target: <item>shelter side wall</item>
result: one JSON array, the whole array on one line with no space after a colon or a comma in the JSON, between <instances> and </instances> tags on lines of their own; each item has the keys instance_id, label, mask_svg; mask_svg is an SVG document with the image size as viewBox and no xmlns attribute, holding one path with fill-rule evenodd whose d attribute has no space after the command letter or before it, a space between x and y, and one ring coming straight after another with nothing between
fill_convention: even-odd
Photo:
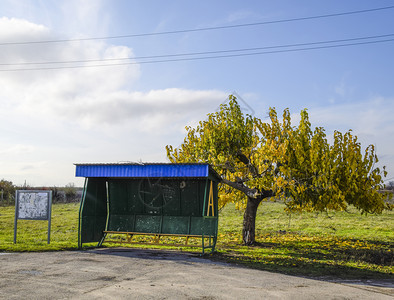
<instances>
[{"instance_id":1,"label":"shelter side wall","mask_svg":"<svg viewBox=\"0 0 394 300\"><path fill-rule=\"evenodd\" d=\"M82 207L81 212L81 223L80 236L81 243L99 242L103 236L103 232L105 229L107 218L107 196L106 179L100 178L89 178L86 187L85 198L83 202L81 203Z\"/></svg>"}]
</instances>

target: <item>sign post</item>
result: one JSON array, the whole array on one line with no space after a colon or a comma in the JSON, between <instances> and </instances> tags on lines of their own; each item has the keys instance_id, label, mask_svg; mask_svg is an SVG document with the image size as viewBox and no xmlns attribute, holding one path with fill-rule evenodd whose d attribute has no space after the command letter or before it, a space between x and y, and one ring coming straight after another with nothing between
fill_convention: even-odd
<instances>
[{"instance_id":1,"label":"sign post","mask_svg":"<svg viewBox=\"0 0 394 300\"><path fill-rule=\"evenodd\" d=\"M32 220L48 220L48 236L47 243L50 243L51 212L52 198L52 191L32 190L17 190L15 198L15 210L14 233L14 243L16 243L17 231L17 219Z\"/></svg>"}]
</instances>

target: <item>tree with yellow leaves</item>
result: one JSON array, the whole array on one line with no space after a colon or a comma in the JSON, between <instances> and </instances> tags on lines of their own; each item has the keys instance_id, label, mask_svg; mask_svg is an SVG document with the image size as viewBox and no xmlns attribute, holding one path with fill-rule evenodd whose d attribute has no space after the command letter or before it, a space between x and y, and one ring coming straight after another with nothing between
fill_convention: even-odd
<instances>
[{"instance_id":1,"label":"tree with yellow leaves","mask_svg":"<svg viewBox=\"0 0 394 300\"><path fill-rule=\"evenodd\" d=\"M319 126L312 131L306 109L301 112L301 119L298 126L292 126L289 109L284 109L282 122L280 122L275 109L270 107L269 114L270 122L264 122L258 118L243 114L241 109L234 96L230 95L228 104L221 104L219 111L208 114L208 120L200 122L196 128L186 127L187 135L180 147L166 146L167 155L171 162L178 163L202 162L211 164L222 178L219 196L219 203L222 207L231 201L240 209L245 209L242 234L244 245L253 245L255 241L255 222L258 206L264 200L274 197L284 199L287 210L293 211L312 210L319 211L330 210L346 210L348 205L353 205L364 213L379 213L386 208L391 208L384 200L386 196L377 191L383 187L382 176L386 176L386 172L374 166L378 160L373 145L367 146L363 156L360 144L350 130L344 134L335 131L333 145L328 143L324 129Z\"/></svg>"}]
</instances>

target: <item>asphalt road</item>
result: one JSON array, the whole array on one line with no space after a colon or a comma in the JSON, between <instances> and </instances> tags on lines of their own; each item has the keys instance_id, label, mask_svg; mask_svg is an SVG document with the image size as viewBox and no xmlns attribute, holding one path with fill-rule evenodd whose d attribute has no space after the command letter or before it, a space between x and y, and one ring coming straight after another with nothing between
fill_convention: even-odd
<instances>
[{"instance_id":1,"label":"asphalt road","mask_svg":"<svg viewBox=\"0 0 394 300\"><path fill-rule=\"evenodd\" d=\"M7 299L200 299L356 299L394 299L394 283L386 282L330 282L249 269L216 262L187 253L156 250L145 250L118 248L105 248L85 251L46 252L36 253L0 253L0 299Z\"/></svg>"}]
</instances>

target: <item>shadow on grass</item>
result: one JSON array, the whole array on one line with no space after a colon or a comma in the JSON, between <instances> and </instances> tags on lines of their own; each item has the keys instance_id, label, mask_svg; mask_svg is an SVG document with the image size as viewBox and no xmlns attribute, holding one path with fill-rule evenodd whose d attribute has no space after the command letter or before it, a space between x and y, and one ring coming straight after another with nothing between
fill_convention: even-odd
<instances>
[{"instance_id":1,"label":"shadow on grass","mask_svg":"<svg viewBox=\"0 0 394 300\"><path fill-rule=\"evenodd\" d=\"M224 245L211 257L216 260L239 264L252 268L292 275L312 277L320 277L347 279L387 279L394 280L393 269L394 261L393 248L391 243L378 243L374 241L376 248L382 247L385 249L369 249L346 247L334 247L327 245L308 245L300 243L285 243L277 242L257 243L253 246L249 247L238 245Z\"/></svg>"},{"instance_id":2,"label":"shadow on grass","mask_svg":"<svg viewBox=\"0 0 394 300\"><path fill-rule=\"evenodd\" d=\"M393 244L387 243L380 243L374 241L369 243L369 245L373 243L375 247L371 249L352 247L339 247L337 248L329 246L323 247L316 246L307 248L309 247L294 245L284 245L272 243L256 243L255 248L266 248L291 251L291 256L298 257L304 257L309 259L322 260L351 261L361 262L383 266L394 266L394 257ZM383 245L384 249L381 248Z\"/></svg>"},{"instance_id":3,"label":"shadow on grass","mask_svg":"<svg viewBox=\"0 0 394 300\"><path fill-rule=\"evenodd\" d=\"M328 264L325 262L301 262L295 258L275 258L268 261L261 260L257 260L247 256L235 256L231 254L217 252L210 256L213 260L241 265L255 269L279 273L296 276L303 276L311 278L344 279L383 279L394 280L394 275L383 272L363 269L346 265L337 264L337 263Z\"/></svg>"}]
</instances>

